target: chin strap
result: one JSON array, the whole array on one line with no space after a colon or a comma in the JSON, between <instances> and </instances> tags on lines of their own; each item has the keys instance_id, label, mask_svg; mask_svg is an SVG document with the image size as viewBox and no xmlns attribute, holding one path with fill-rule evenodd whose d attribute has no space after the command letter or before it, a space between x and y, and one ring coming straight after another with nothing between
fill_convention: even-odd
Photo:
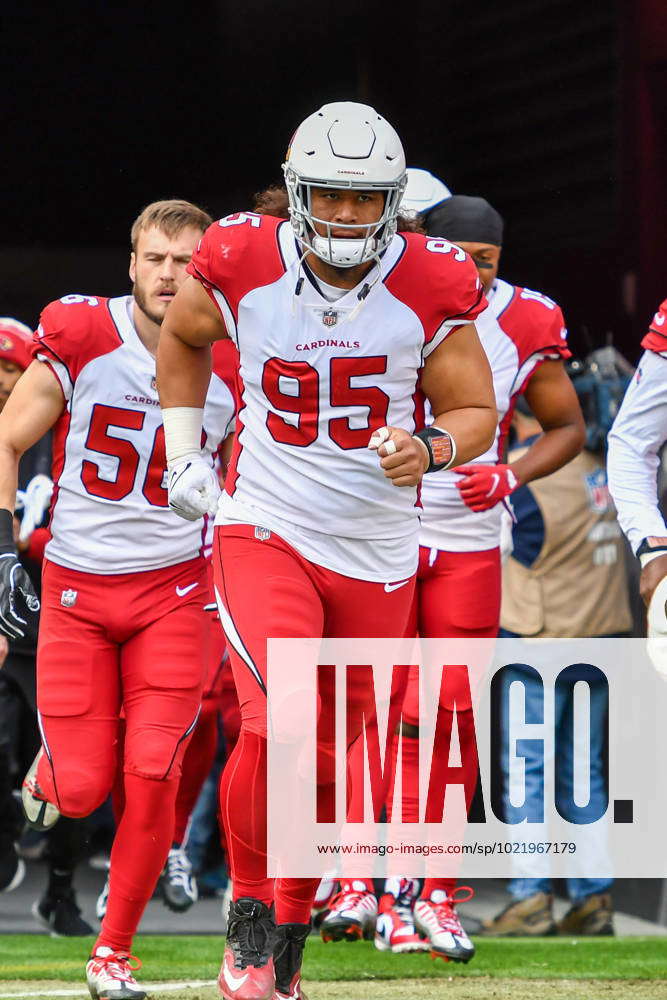
<instances>
[{"instance_id":1,"label":"chin strap","mask_svg":"<svg viewBox=\"0 0 667 1000\"><path fill-rule=\"evenodd\" d=\"M365 282L357 295L358 302L357 303L347 318L351 322L359 313L365 303L368 296L373 288L382 281L381 256L375 251L372 257L375 261L378 273L371 283Z\"/></svg>"},{"instance_id":2,"label":"chin strap","mask_svg":"<svg viewBox=\"0 0 667 1000\"><path fill-rule=\"evenodd\" d=\"M357 303L350 312L342 317L342 322L354 320L359 313L372 289L382 281L382 264L381 255L375 250L369 260L374 260L377 268L377 274L371 282L365 282L357 294ZM305 245L305 249L298 259L297 266L297 279L292 300L291 314L296 315L296 306L302 291L306 277L304 272L304 263L307 255L317 256L311 246Z\"/></svg>"}]
</instances>

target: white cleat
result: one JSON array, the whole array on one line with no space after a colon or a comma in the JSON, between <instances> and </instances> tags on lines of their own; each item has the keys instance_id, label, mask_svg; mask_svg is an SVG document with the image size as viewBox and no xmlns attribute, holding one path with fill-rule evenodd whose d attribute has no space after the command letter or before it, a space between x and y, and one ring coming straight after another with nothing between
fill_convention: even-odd
<instances>
[{"instance_id":1,"label":"white cleat","mask_svg":"<svg viewBox=\"0 0 667 1000\"><path fill-rule=\"evenodd\" d=\"M141 967L139 960L129 955L114 951L108 947L102 946L97 948L86 965L86 974L88 987L92 1000L143 1000L148 995L137 983L132 973Z\"/></svg>"},{"instance_id":2,"label":"white cleat","mask_svg":"<svg viewBox=\"0 0 667 1000\"><path fill-rule=\"evenodd\" d=\"M352 941L363 938L372 939L374 935L378 908L376 896L367 890L364 882L354 880L343 884L341 891L331 900L329 911L320 925L320 934L324 942L345 940Z\"/></svg>"},{"instance_id":3,"label":"white cleat","mask_svg":"<svg viewBox=\"0 0 667 1000\"><path fill-rule=\"evenodd\" d=\"M443 890L434 890L429 900L421 899L416 901L414 908L414 919L416 930L428 940L432 957L467 963L475 955L475 947L462 926L454 907L457 902L468 901L474 893L467 887L458 887L470 894L458 900Z\"/></svg>"},{"instance_id":4,"label":"white cleat","mask_svg":"<svg viewBox=\"0 0 667 1000\"><path fill-rule=\"evenodd\" d=\"M59 818L60 814L56 806L46 800L43 795L37 780L37 770L39 762L44 752L41 746L34 760L23 781L21 793L23 809L27 823L34 829L40 831L45 831L51 828Z\"/></svg>"},{"instance_id":5,"label":"white cleat","mask_svg":"<svg viewBox=\"0 0 667 1000\"><path fill-rule=\"evenodd\" d=\"M429 951L431 946L415 931L413 912L413 907L419 884L416 880L392 878L385 883L385 893L381 898L379 904L379 915L377 919L375 934L375 947L381 951L391 951L396 954Z\"/></svg>"}]
</instances>

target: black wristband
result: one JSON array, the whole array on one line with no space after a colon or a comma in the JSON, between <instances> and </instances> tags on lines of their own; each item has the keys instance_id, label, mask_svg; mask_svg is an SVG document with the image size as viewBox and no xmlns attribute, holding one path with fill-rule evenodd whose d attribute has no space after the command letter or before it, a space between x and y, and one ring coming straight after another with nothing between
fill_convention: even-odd
<instances>
[{"instance_id":1,"label":"black wristband","mask_svg":"<svg viewBox=\"0 0 667 1000\"><path fill-rule=\"evenodd\" d=\"M667 553L667 544L651 546L648 542L648 538L644 538L636 552L637 559L643 555L656 552L663 552Z\"/></svg>"},{"instance_id":2,"label":"black wristband","mask_svg":"<svg viewBox=\"0 0 667 1000\"><path fill-rule=\"evenodd\" d=\"M0 508L0 554L16 553L16 547L14 542L13 521L13 515L9 510Z\"/></svg>"},{"instance_id":3,"label":"black wristband","mask_svg":"<svg viewBox=\"0 0 667 1000\"><path fill-rule=\"evenodd\" d=\"M429 427L417 432L414 436L420 439L427 448L429 457L429 464L425 472L427 473L439 471L449 468L456 462L456 447L453 437L448 431L435 427Z\"/></svg>"}]
</instances>

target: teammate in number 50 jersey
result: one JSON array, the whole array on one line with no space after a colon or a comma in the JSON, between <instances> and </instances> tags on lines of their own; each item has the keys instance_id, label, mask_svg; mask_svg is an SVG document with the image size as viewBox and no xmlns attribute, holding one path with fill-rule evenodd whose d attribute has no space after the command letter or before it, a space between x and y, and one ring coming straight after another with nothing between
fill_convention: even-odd
<instances>
[{"instance_id":1,"label":"teammate in number 50 jersey","mask_svg":"<svg viewBox=\"0 0 667 1000\"><path fill-rule=\"evenodd\" d=\"M190 264L192 280L185 282L168 311L160 338L158 369L170 475L170 502L187 516L206 511L214 483L199 453L201 417L210 367L210 342L229 336L239 348L240 402L235 450L218 511L214 555L217 600L230 651L242 714L242 733L222 779L221 798L235 894L219 983L224 997L236 1000L300 997L300 959L317 881L266 878L266 637L388 636L405 634L418 558L418 485L424 472L471 460L489 447L495 434L496 414L490 370L472 322L486 305L476 269L467 255L444 240L397 232L398 207L405 184L405 159L395 130L370 107L345 103L328 105L305 120L293 136L284 166L291 221L252 213L233 214L209 228ZM419 437L416 391L419 379L435 418L431 429ZM370 692L357 689L353 696L366 705Z\"/></svg>"},{"instance_id":2,"label":"teammate in number 50 jersey","mask_svg":"<svg viewBox=\"0 0 667 1000\"><path fill-rule=\"evenodd\" d=\"M125 722L123 760L125 805L112 849L108 906L87 970L91 995L143 998L128 961L132 938L172 844L175 801L182 757L198 716L203 678L208 658L207 571L202 524L183 522L169 509L163 481L166 465L161 415L156 388L155 355L160 325L168 304L185 278L190 256L209 220L205 213L187 202L171 201L148 205L133 227L131 270L134 295L109 298L70 294L45 308L32 348L34 360L17 385L0 418L0 612L3 626L23 630L27 614L13 585L15 559L11 530L18 458L53 425L55 496L43 575L42 606L37 657L37 698L43 747L23 786L27 819L51 825L59 811L73 818L88 815L107 798L117 771L121 706ZM201 434L202 460L210 468L235 412L232 392L216 374L210 383Z\"/></svg>"}]
</instances>

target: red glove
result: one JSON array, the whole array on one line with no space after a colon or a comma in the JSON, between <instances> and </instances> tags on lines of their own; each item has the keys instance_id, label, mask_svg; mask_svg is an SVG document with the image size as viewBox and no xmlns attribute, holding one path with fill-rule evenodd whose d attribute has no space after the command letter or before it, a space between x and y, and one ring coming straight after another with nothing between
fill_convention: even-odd
<instances>
[{"instance_id":1,"label":"red glove","mask_svg":"<svg viewBox=\"0 0 667 1000\"><path fill-rule=\"evenodd\" d=\"M488 465L478 465L473 464L458 467L453 470L464 477L457 485L464 503L473 511L478 512L490 509L514 492L520 484L511 466L506 464Z\"/></svg>"}]
</instances>

